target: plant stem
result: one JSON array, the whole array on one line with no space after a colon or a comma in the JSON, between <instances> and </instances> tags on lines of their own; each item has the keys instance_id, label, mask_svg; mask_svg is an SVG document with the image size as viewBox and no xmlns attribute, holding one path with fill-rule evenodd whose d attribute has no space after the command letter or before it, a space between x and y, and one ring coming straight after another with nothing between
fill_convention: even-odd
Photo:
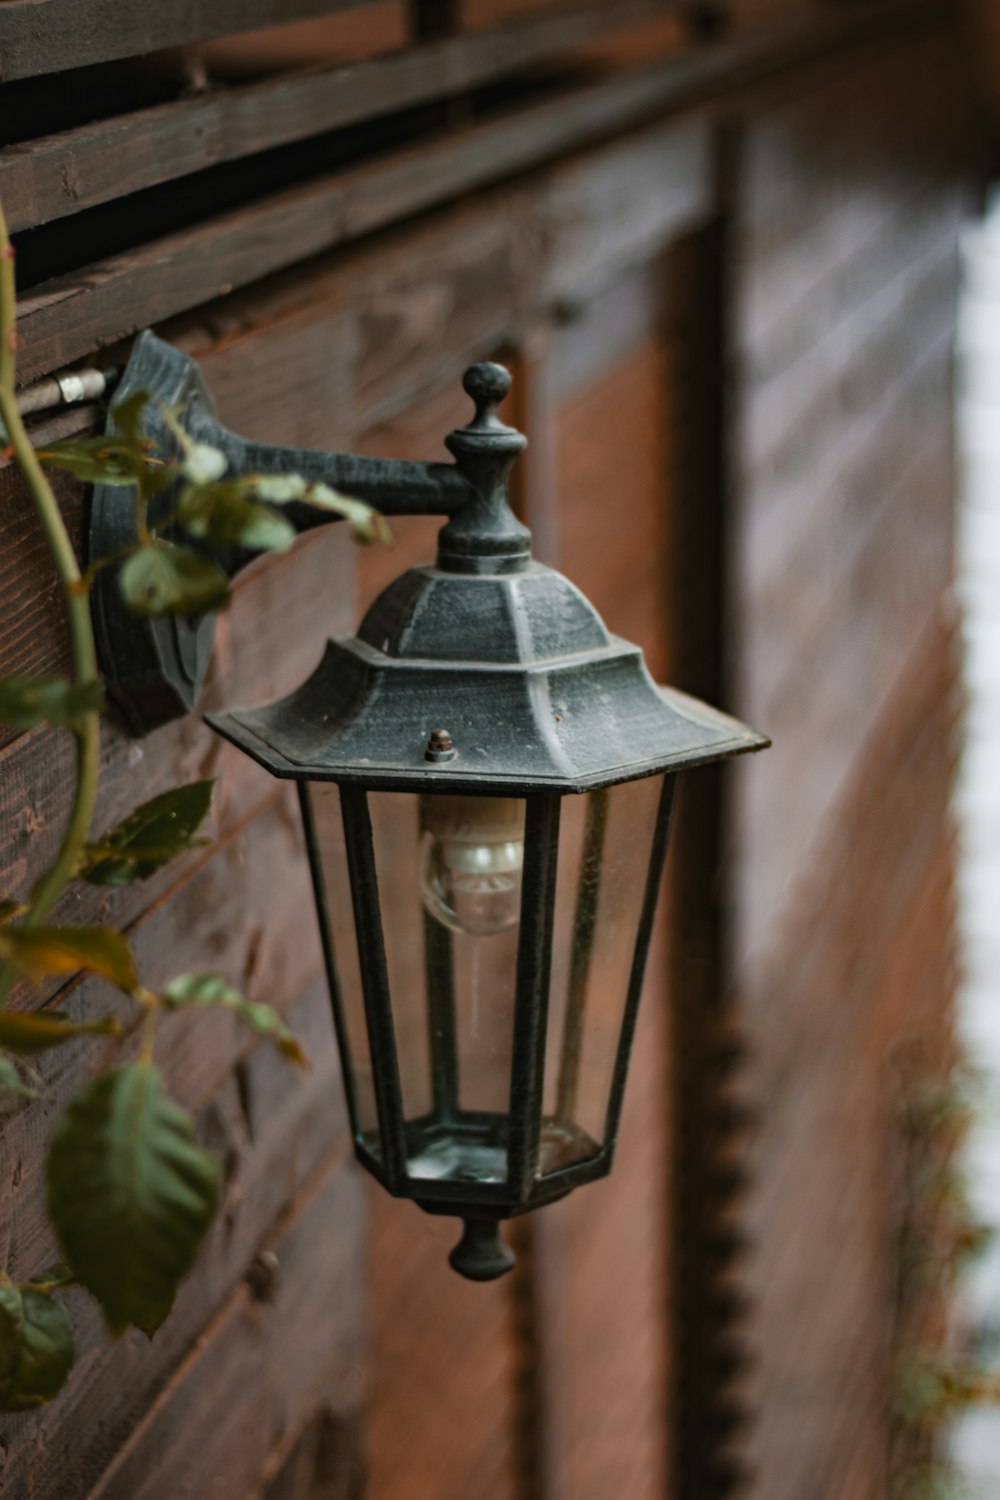
<instances>
[{"instance_id":1,"label":"plant stem","mask_svg":"<svg viewBox=\"0 0 1000 1500\"><path fill-rule=\"evenodd\" d=\"M0 415L15 459L23 475L50 548L64 594L71 642L74 686L85 687L100 681L87 594L82 586L80 568L57 503L18 413L15 395L16 295L14 252L0 208ZM86 714L74 729L77 753L77 778L72 805L57 857L35 886L23 921L28 926L42 923L74 873L85 843L96 800L99 763L99 716L96 711ZM0 1004L5 999L11 983L0 981Z\"/></svg>"}]
</instances>

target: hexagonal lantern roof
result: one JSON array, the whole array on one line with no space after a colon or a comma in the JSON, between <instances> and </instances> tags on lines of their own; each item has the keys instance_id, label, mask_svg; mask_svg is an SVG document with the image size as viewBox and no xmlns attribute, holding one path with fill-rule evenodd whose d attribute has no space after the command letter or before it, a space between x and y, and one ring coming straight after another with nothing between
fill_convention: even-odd
<instances>
[{"instance_id":1,"label":"hexagonal lantern roof","mask_svg":"<svg viewBox=\"0 0 1000 1500\"><path fill-rule=\"evenodd\" d=\"M316 672L293 694L268 706L209 715L211 725L278 777L356 782L386 789L489 790L510 794L533 789L580 791L661 771L679 769L763 747L767 738L690 696L653 684L639 648L612 635L582 593L559 573L533 562L525 571L508 575L462 576L429 566L411 569L389 586L370 608L355 637L332 640ZM454 745L454 758L433 765L424 756L433 730L446 729Z\"/></svg>"},{"instance_id":2,"label":"hexagonal lantern roof","mask_svg":"<svg viewBox=\"0 0 1000 1500\"><path fill-rule=\"evenodd\" d=\"M531 559L528 532L511 514L506 499L506 476L525 439L497 419L496 406L510 385L503 368L484 364L466 373L466 388L476 403L476 419L447 440L476 497L442 530L437 564L411 569L394 581L371 606L355 637L332 640L316 672L292 695L263 707L210 714L211 726L279 777L359 783L375 788L516 794L534 790L577 792L763 748L768 739L698 700L652 682L640 649L611 634L585 596L567 578ZM453 743L446 760L428 756L428 739L435 730L445 730Z\"/></svg>"}]
</instances>

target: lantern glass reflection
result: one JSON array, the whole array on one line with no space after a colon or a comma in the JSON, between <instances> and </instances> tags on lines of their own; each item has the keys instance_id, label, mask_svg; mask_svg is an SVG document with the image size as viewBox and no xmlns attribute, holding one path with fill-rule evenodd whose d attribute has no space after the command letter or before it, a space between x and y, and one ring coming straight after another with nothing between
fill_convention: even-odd
<instances>
[{"instance_id":1,"label":"lantern glass reflection","mask_svg":"<svg viewBox=\"0 0 1000 1500\"><path fill-rule=\"evenodd\" d=\"M639 934L662 780L659 776L581 795L550 798L560 816L549 973L529 996L518 994L523 886L541 854L525 836L525 799L375 791L366 796L405 1144L403 1170L417 1192L421 1181L505 1184L511 1131L538 1131L537 1178L599 1156L608 1136L608 1113ZM312 833L325 893L320 895L335 966L341 1035L359 1145L377 1160L381 1154L367 1015L363 978L378 957L366 948L366 924L346 899L348 862L338 788L321 782L309 787ZM517 1006L537 1005L544 1047L540 1118L521 1120L512 1078Z\"/></svg>"},{"instance_id":2,"label":"lantern glass reflection","mask_svg":"<svg viewBox=\"0 0 1000 1500\"><path fill-rule=\"evenodd\" d=\"M596 1155L606 1137L606 1117L637 940L662 782L662 777L653 777L562 800L540 1165L544 1173Z\"/></svg>"}]
</instances>

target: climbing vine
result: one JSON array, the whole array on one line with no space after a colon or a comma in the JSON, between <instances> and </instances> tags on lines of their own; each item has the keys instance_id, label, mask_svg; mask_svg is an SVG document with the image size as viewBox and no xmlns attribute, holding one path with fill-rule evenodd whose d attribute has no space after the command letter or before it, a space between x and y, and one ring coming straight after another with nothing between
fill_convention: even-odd
<instances>
[{"instance_id":1,"label":"climbing vine","mask_svg":"<svg viewBox=\"0 0 1000 1500\"><path fill-rule=\"evenodd\" d=\"M946 1441L949 1428L972 1408L1000 1404L1000 1377L993 1359L961 1337L951 1315L954 1294L968 1265L989 1248L994 1234L975 1215L961 1168L961 1149L983 1102L982 1082L964 1059L956 1058L944 1072L909 1071L899 1097L899 1133L903 1149L893 1346L893 1399L891 1413L890 1500L974 1500L974 1495L949 1460Z\"/></svg>"},{"instance_id":2,"label":"climbing vine","mask_svg":"<svg viewBox=\"0 0 1000 1500\"><path fill-rule=\"evenodd\" d=\"M69 676L0 676L0 724L21 732L52 726L74 737L77 765L71 804L58 852L21 901L0 902L0 1109L6 1115L33 1107L46 1090L36 1055L78 1039L110 1039L120 1054L111 1066L101 1066L63 1110L50 1137L46 1164L47 1209L64 1261L17 1283L0 1271L0 1411L24 1412L51 1400L61 1389L73 1364L73 1327L59 1293L81 1286L99 1301L112 1336L134 1326L151 1334L162 1324L218 1207L221 1180L218 1159L197 1142L192 1120L170 1099L155 1060L157 1024L166 1011L226 1008L296 1064L305 1064L303 1051L275 1009L241 995L222 975L182 973L161 989L146 987L126 936L112 926L73 926L51 921L59 900L73 881L118 888L148 879L178 855L197 847L213 793L210 780L181 786L146 801L115 827L94 832L103 695L90 616L89 591L98 572L113 563L125 602L136 616L195 615L226 608L230 583L209 549L234 544L259 551L285 551L296 535L280 508L294 499L344 516L361 542L382 538L385 524L368 506L295 475L226 477L226 459L217 449L188 440L174 412L163 412L175 443L174 452L154 451L143 430L148 393L134 393L114 407L115 435L77 438L34 448L15 400L15 254L0 210L0 441L24 477L61 586L72 652ZM90 483L118 486L134 520L133 542L125 551L80 567L46 474L58 468ZM82 974L96 977L118 999L99 1015L76 1015L21 999Z\"/></svg>"}]
</instances>

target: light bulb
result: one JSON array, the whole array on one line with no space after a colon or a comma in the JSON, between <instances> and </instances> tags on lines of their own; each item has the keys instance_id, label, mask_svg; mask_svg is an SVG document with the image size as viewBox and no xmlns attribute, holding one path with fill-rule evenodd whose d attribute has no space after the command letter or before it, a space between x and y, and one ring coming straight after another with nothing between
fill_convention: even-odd
<instances>
[{"instance_id":1,"label":"light bulb","mask_svg":"<svg viewBox=\"0 0 1000 1500\"><path fill-rule=\"evenodd\" d=\"M421 864L421 893L426 908L438 921L454 931L473 936L487 936L510 929L519 923L524 846L524 803L520 799L441 795L422 799L423 844Z\"/></svg>"}]
</instances>

